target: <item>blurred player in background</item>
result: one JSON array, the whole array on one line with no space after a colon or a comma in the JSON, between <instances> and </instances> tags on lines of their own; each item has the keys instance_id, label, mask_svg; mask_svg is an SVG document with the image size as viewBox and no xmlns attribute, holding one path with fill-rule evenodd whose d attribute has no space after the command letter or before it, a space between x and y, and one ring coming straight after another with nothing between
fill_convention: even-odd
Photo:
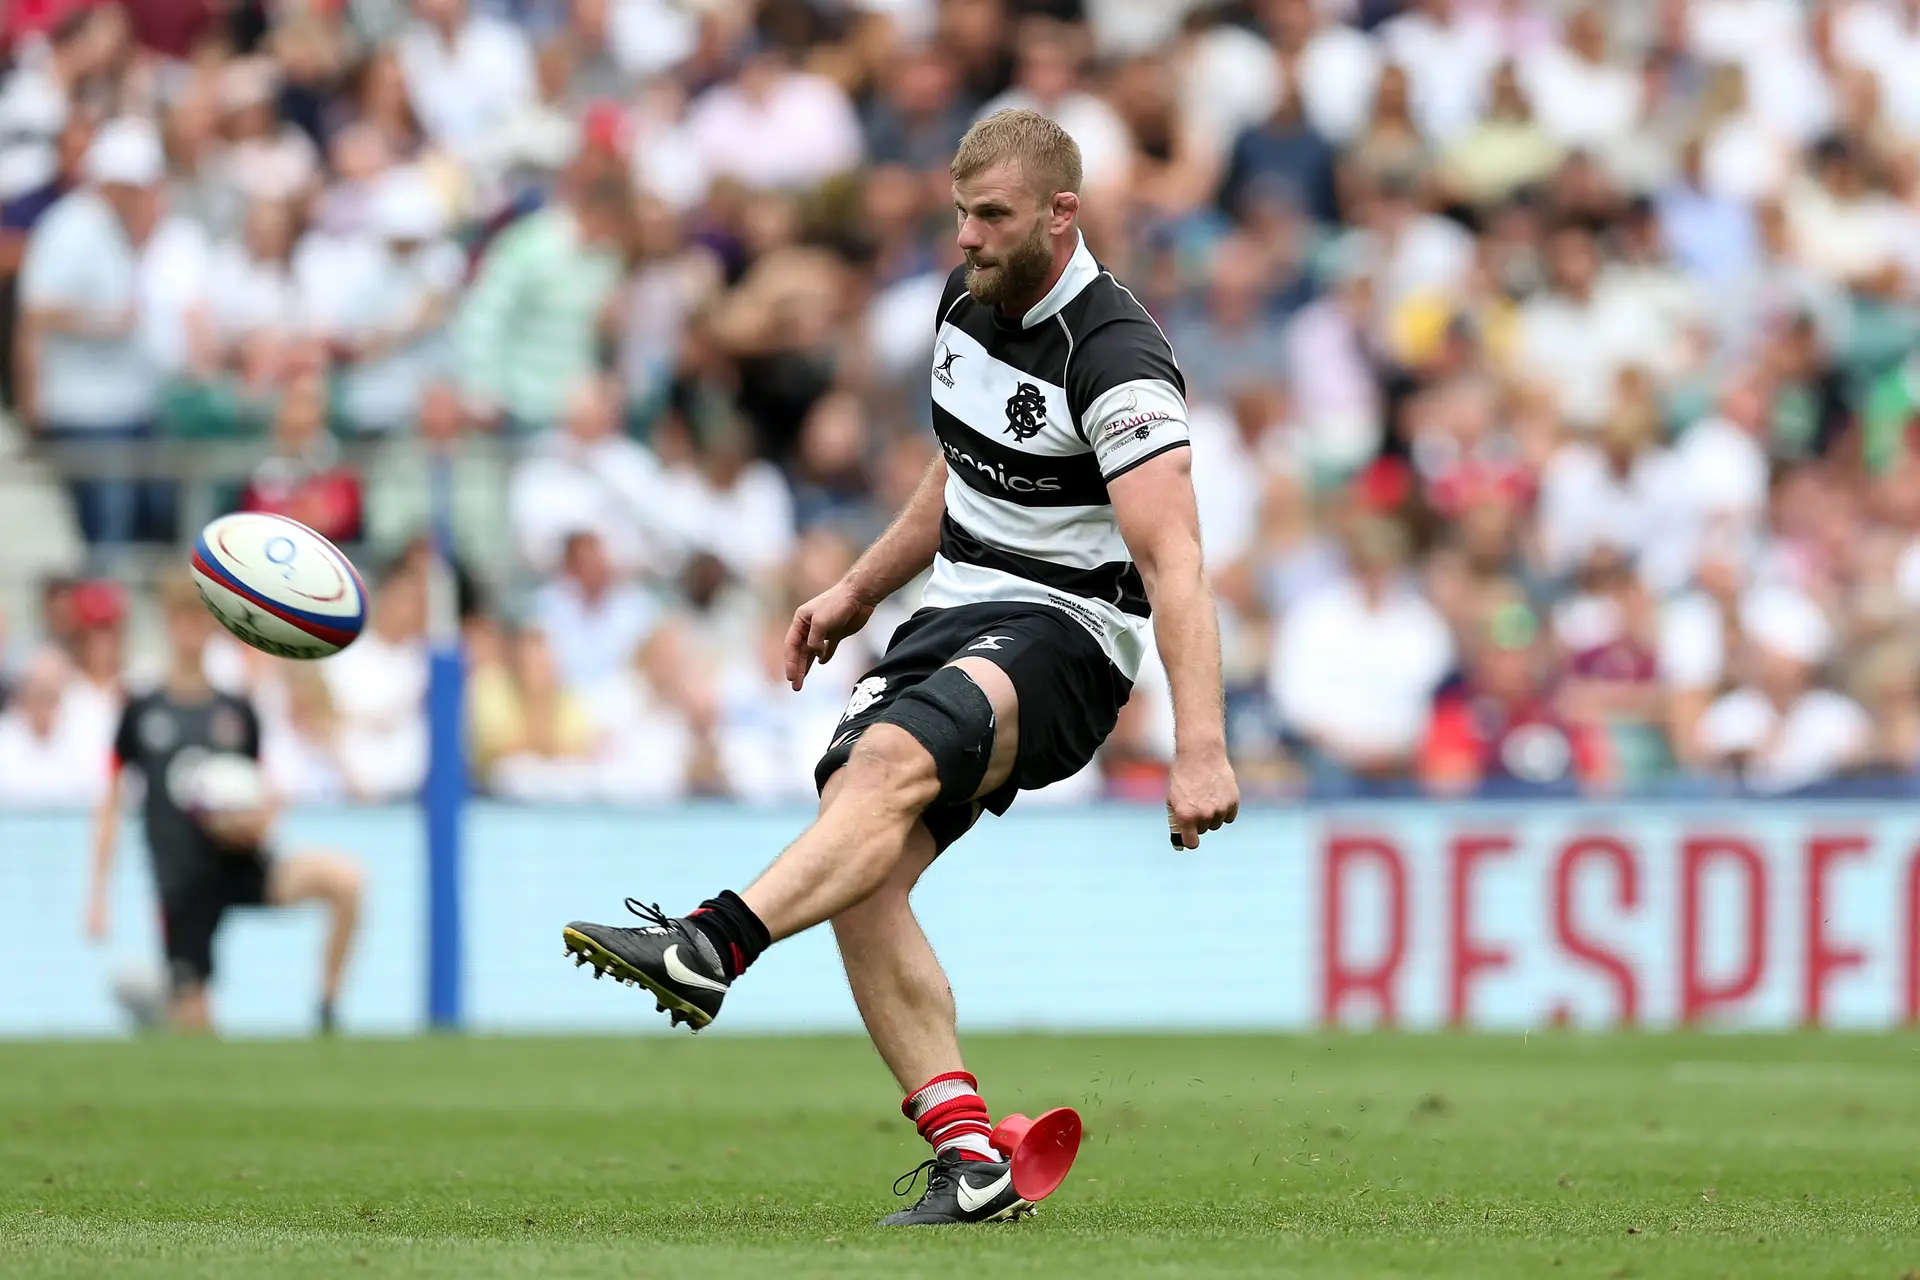
<instances>
[{"instance_id":1,"label":"blurred player in background","mask_svg":"<svg viewBox=\"0 0 1920 1280\"><path fill-rule=\"evenodd\" d=\"M1029 110L990 115L967 132L951 165L959 247L967 257L943 290L929 387L941 452L900 515L840 583L799 608L786 639L786 674L793 688L871 618L876 606L932 566L919 611L893 634L885 658L862 678L815 772L822 796L818 820L742 893L723 892L680 919L629 898L644 929L575 922L564 931L569 952L654 993L663 1009L698 1029L713 1020L729 987L770 944L831 919L854 997L876 1047L908 1095L902 1108L934 1150L924 1196L885 1225L962 1224L1018 1218L1032 1206L1015 1190L1008 1155L992 1145L989 1110L961 1059L951 988L907 901L919 875L985 811L1003 814L1018 795L1074 775L1092 760L1129 698L1151 631L1168 674L1177 730L1166 808L1173 845L1187 849L1237 815L1239 791L1226 751L1220 645L1215 605L1204 572L1190 465L1184 381L1165 336L1131 292L1095 261L1079 230L1082 156L1061 126Z\"/></svg>"},{"instance_id":2,"label":"blurred player in background","mask_svg":"<svg viewBox=\"0 0 1920 1280\"><path fill-rule=\"evenodd\" d=\"M216 624L185 572L162 581L160 595L172 652L167 675L159 689L129 698L114 741L112 779L97 816L87 923L89 937L102 941L109 935L109 897L126 768L139 769L145 783L144 830L160 900L168 975L167 1022L179 1030L205 1030L211 1025L206 987L212 975L214 937L227 908L320 902L330 915L318 1016L322 1032L333 1030L337 995L358 920L363 874L351 860L323 853L274 858L269 845L275 810L258 770L260 735L256 713L248 700L216 691L204 674L204 650Z\"/></svg>"}]
</instances>

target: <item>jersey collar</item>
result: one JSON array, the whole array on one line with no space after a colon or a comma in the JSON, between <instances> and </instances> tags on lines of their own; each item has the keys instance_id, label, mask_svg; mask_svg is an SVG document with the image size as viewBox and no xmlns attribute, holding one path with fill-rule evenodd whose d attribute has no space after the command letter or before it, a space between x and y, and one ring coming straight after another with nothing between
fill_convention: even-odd
<instances>
[{"instance_id":1,"label":"jersey collar","mask_svg":"<svg viewBox=\"0 0 1920 1280\"><path fill-rule=\"evenodd\" d=\"M1021 325L1022 329L1029 329L1050 319L1064 308L1075 296L1098 276L1100 269L1083 238L1077 234L1077 246L1060 277L1051 290L1022 317Z\"/></svg>"}]
</instances>

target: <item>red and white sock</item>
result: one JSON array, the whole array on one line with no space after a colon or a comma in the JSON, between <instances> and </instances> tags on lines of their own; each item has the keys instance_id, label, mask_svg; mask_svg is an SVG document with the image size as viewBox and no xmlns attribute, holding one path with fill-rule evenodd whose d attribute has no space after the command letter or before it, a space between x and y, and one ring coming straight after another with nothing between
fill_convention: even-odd
<instances>
[{"instance_id":1,"label":"red and white sock","mask_svg":"<svg viewBox=\"0 0 1920 1280\"><path fill-rule=\"evenodd\" d=\"M990 1143L991 1124L988 1112L974 1077L965 1072L950 1072L935 1077L905 1099L902 1108L904 1115L915 1122L920 1135L932 1145L937 1155L952 1150L964 1159L993 1162L1002 1158Z\"/></svg>"}]
</instances>

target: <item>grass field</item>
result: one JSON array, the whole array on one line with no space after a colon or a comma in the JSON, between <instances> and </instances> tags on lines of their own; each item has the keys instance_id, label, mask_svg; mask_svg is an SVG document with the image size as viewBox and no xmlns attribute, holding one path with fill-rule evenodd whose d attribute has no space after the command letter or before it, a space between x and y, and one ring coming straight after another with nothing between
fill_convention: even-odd
<instances>
[{"instance_id":1,"label":"grass field","mask_svg":"<svg viewBox=\"0 0 1920 1280\"><path fill-rule=\"evenodd\" d=\"M1088 1120L1089 1140L1070 1183L1028 1224L966 1231L882 1233L869 1224L894 1204L888 1182L923 1157L869 1048L852 1040L674 1039L0 1045L0 1277L550 1277L1175 1277L1864 1277L1896 1280L1920 1271L1920 1038L1542 1037L977 1038L969 1054L997 1111L1074 1103Z\"/></svg>"}]
</instances>

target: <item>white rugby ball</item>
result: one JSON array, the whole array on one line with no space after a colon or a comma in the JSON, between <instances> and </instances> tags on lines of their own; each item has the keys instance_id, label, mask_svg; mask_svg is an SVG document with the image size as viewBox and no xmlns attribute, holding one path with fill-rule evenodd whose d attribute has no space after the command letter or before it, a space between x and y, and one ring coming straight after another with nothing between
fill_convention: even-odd
<instances>
[{"instance_id":1,"label":"white rugby ball","mask_svg":"<svg viewBox=\"0 0 1920 1280\"><path fill-rule=\"evenodd\" d=\"M254 812L267 804L268 796L265 774L254 760L242 755L221 753L201 755L186 769L179 788L184 794L175 797L189 812L208 815L222 815Z\"/></svg>"},{"instance_id":2,"label":"white rugby ball","mask_svg":"<svg viewBox=\"0 0 1920 1280\"><path fill-rule=\"evenodd\" d=\"M363 630L367 614L366 588L349 560L326 538L301 523L271 514L241 513L219 517L206 526L194 545L191 568L202 600L225 628L249 646L282 658L310 660L331 656L351 644Z\"/></svg>"}]
</instances>

